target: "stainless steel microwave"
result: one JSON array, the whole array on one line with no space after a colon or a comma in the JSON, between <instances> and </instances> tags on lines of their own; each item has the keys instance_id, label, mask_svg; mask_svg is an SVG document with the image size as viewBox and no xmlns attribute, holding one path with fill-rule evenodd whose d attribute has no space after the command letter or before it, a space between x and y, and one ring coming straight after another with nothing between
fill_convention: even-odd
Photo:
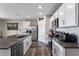
<instances>
[{"instance_id":1,"label":"stainless steel microwave","mask_svg":"<svg viewBox=\"0 0 79 59\"><path fill-rule=\"evenodd\" d=\"M51 25L52 23L52 27L56 28L59 27L59 18L57 18L53 21L52 21Z\"/></svg>"}]
</instances>

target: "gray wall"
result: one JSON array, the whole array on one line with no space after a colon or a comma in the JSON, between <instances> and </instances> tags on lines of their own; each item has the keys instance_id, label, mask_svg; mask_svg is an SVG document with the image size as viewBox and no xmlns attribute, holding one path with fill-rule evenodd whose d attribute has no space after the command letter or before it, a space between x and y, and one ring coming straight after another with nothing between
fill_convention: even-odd
<instances>
[{"instance_id":1,"label":"gray wall","mask_svg":"<svg viewBox=\"0 0 79 59\"><path fill-rule=\"evenodd\" d=\"M37 26L38 24L37 19L26 19L26 21L30 21L30 26Z\"/></svg>"},{"instance_id":2,"label":"gray wall","mask_svg":"<svg viewBox=\"0 0 79 59\"><path fill-rule=\"evenodd\" d=\"M37 26L38 25L37 20L38 19L33 19L35 20L30 20L30 26Z\"/></svg>"},{"instance_id":3,"label":"gray wall","mask_svg":"<svg viewBox=\"0 0 79 59\"><path fill-rule=\"evenodd\" d=\"M12 20L11 21L9 20L5 21L1 21L1 26L0 27L2 30L2 34L5 38L5 36L13 35L18 33L18 30L7 30L7 23L18 23L19 24L18 28L21 29L22 27L22 21Z\"/></svg>"},{"instance_id":4,"label":"gray wall","mask_svg":"<svg viewBox=\"0 0 79 59\"><path fill-rule=\"evenodd\" d=\"M79 27L73 27L71 28L58 28L55 30L59 31L63 31L69 33L75 33L78 37L78 44L79 42Z\"/></svg>"}]
</instances>

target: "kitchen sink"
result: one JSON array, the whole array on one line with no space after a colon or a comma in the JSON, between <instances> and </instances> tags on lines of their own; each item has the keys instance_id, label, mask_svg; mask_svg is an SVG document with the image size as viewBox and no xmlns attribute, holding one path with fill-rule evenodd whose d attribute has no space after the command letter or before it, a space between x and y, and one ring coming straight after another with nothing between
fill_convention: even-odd
<instances>
[{"instance_id":1,"label":"kitchen sink","mask_svg":"<svg viewBox=\"0 0 79 59\"><path fill-rule=\"evenodd\" d=\"M16 36L16 38L22 38L26 36L27 35L24 35L20 36Z\"/></svg>"}]
</instances>

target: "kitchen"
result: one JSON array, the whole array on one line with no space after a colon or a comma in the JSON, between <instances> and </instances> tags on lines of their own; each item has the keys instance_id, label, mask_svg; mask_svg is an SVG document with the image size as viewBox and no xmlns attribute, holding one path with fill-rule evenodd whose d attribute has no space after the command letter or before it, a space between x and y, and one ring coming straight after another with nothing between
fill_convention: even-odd
<instances>
[{"instance_id":1,"label":"kitchen","mask_svg":"<svg viewBox=\"0 0 79 59\"><path fill-rule=\"evenodd\" d=\"M56 37L52 38L52 54L55 56L79 56L79 51L78 53L79 48L78 50L79 46L79 42L78 44L79 41L78 39L79 35L78 32L79 26L78 28L79 24L78 25L79 20L78 22L79 15L78 10L79 12L79 4L77 3L72 3L74 4L70 3L71 4L67 3L63 3L65 4L62 4L59 8L50 19L51 20L50 23L50 27L53 27L53 31L55 32L55 36Z\"/></svg>"},{"instance_id":2,"label":"kitchen","mask_svg":"<svg viewBox=\"0 0 79 59\"><path fill-rule=\"evenodd\" d=\"M79 20L78 22L79 14L79 4L77 3L38 3L34 5L34 3L24 4L23 3L17 4L18 3L12 4L10 4L6 3L8 4L2 3L4 4L0 4L1 9L0 28L0 56L24 56L27 52L28 51L29 51L31 44L32 46L33 41L38 41L42 42L47 45L50 52L51 56L79 56L79 33L78 35L79 29ZM41 12L39 12L39 14L41 16L36 16L38 11L36 9L37 6L39 6L38 9L41 10L42 10L44 6L45 8L42 12L46 14L44 15L43 16ZM49 38L48 35L50 35L49 32L50 28L51 29L53 30L52 34L53 32L53 37ZM29 6L33 8L34 7L33 11L31 11L31 8L27 7ZM28 17L28 14L31 14L32 18L31 19L29 15ZM49 11L53 11L53 14L52 12L48 13ZM34 14L33 12L36 10L36 11ZM29 9L31 12L28 12ZM47 12L48 14L45 13ZM25 9L22 9L23 8ZM52 9L53 7L53 10ZM47 9L49 10L46 10ZM27 14L27 17L26 16ZM33 17L34 16L36 17Z\"/></svg>"}]
</instances>

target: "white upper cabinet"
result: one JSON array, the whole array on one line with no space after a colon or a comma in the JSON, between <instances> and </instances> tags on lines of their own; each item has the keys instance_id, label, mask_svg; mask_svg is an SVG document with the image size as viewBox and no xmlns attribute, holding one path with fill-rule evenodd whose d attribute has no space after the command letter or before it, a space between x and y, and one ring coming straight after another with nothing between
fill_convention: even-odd
<instances>
[{"instance_id":1,"label":"white upper cabinet","mask_svg":"<svg viewBox=\"0 0 79 59\"><path fill-rule=\"evenodd\" d=\"M58 18L59 14L59 10L58 10L54 13L54 17L55 19Z\"/></svg>"},{"instance_id":2,"label":"white upper cabinet","mask_svg":"<svg viewBox=\"0 0 79 59\"><path fill-rule=\"evenodd\" d=\"M78 3L65 3L63 4L59 7L59 8L53 15L50 19L50 26L53 26L51 25L52 21L53 21L57 18L59 18L59 22L58 20L59 24L59 27L67 27L74 26L78 26L78 17L79 19L78 14L78 9L79 11Z\"/></svg>"},{"instance_id":3,"label":"white upper cabinet","mask_svg":"<svg viewBox=\"0 0 79 59\"><path fill-rule=\"evenodd\" d=\"M58 14L59 20L59 27L64 27L65 25L65 6L64 8L65 5L64 4L60 6L62 7L59 8L59 16Z\"/></svg>"},{"instance_id":4,"label":"white upper cabinet","mask_svg":"<svg viewBox=\"0 0 79 59\"><path fill-rule=\"evenodd\" d=\"M52 28L52 20L53 22L55 18L54 17L54 16L51 16L50 19L50 28Z\"/></svg>"},{"instance_id":5,"label":"white upper cabinet","mask_svg":"<svg viewBox=\"0 0 79 59\"><path fill-rule=\"evenodd\" d=\"M50 28L52 27L52 23L57 17L58 19L58 15L59 11L58 10L51 16L50 21Z\"/></svg>"},{"instance_id":6,"label":"white upper cabinet","mask_svg":"<svg viewBox=\"0 0 79 59\"><path fill-rule=\"evenodd\" d=\"M30 21L23 21L23 28L26 28L30 26Z\"/></svg>"},{"instance_id":7,"label":"white upper cabinet","mask_svg":"<svg viewBox=\"0 0 79 59\"><path fill-rule=\"evenodd\" d=\"M59 9L59 27L65 27L74 26L78 26L78 5L74 3L66 3L62 4L62 5Z\"/></svg>"},{"instance_id":8,"label":"white upper cabinet","mask_svg":"<svg viewBox=\"0 0 79 59\"><path fill-rule=\"evenodd\" d=\"M66 12L65 10L66 14L66 18L64 19L66 19L65 24L66 22L66 26L77 26L76 19L77 21L76 17L77 13L76 12L77 9L75 8L77 7L75 3L67 3L65 4Z\"/></svg>"},{"instance_id":9,"label":"white upper cabinet","mask_svg":"<svg viewBox=\"0 0 79 59\"><path fill-rule=\"evenodd\" d=\"M52 26L52 22L54 19L51 15L50 20L50 29Z\"/></svg>"}]
</instances>

